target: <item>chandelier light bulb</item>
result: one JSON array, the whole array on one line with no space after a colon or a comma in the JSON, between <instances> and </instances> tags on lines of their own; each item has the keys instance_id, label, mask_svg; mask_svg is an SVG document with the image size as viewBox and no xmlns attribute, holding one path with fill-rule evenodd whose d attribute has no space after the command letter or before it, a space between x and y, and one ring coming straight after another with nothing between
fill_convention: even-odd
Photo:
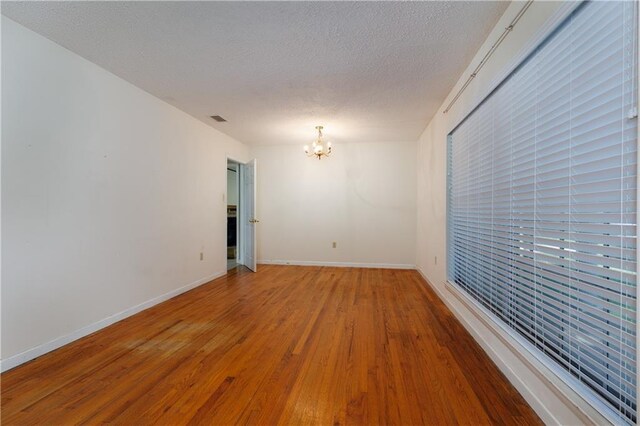
<instances>
[{"instance_id":1,"label":"chandelier light bulb","mask_svg":"<svg viewBox=\"0 0 640 426\"><path fill-rule=\"evenodd\" d=\"M323 126L316 126L318 133L317 140L313 142L311 147L311 151L309 151L309 147L307 144L304 148L306 155L310 157L313 156L317 157L319 160L323 157L328 157L331 153L332 149L331 142L323 142L323 136L322 132Z\"/></svg>"}]
</instances>

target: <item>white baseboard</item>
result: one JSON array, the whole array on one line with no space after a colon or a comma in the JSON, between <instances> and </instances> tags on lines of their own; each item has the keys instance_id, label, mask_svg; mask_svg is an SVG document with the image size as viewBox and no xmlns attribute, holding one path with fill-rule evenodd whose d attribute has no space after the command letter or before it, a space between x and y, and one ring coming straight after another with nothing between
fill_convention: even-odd
<instances>
[{"instance_id":1,"label":"white baseboard","mask_svg":"<svg viewBox=\"0 0 640 426\"><path fill-rule=\"evenodd\" d=\"M305 266L319 266L342 267L369 268L398 269L416 269L416 266L411 264L400 264L378 263L365 263L343 262L312 261L286 260L266 260L258 260L258 264L286 265Z\"/></svg>"},{"instance_id":2,"label":"white baseboard","mask_svg":"<svg viewBox=\"0 0 640 426\"><path fill-rule=\"evenodd\" d=\"M434 285L426 276L419 266L418 271L426 282L446 305L539 416L546 425L575 425L592 424L605 425L611 423L579 395L524 349L519 348L520 344L512 337L503 331L482 311L464 300L463 296L455 295L456 290L450 284Z\"/></svg>"},{"instance_id":3,"label":"white baseboard","mask_svg":"<svg viewBox=\"0 0 640 426\"><path fill-rule=\"evenodd\" d=\"M45 354L106 327L117 322L192 289L213 280L226 274L226 270L203 278L184 286L156 297L86 326L71 333L57 338L53 340L20 353L0 361L0 372L4 372Z\"/></svg>"}]
</instances>

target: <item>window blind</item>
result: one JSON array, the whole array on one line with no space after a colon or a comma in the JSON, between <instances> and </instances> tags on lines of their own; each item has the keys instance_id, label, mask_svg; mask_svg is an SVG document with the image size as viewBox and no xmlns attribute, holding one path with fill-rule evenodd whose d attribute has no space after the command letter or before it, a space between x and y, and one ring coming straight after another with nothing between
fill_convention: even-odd
<instances>
[{"instance_id":1,"label":"window blind","mask_svg":"<svg viewBox=\"0 0 640 426\"><path fill-rule=\"evenodd\" d=\"M496 319L526 340L539 357L559 370L575 387L602 408L613 421L636 422L637 181L636 55L637 31L635 2L584 2L448 136L448 279L495 315Z\"/></svg>"}]
</instances>

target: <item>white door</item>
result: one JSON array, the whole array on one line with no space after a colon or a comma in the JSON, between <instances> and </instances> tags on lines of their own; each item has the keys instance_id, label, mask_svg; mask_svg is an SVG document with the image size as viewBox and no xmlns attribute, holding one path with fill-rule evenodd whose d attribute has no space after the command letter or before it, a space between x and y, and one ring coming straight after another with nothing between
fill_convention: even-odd
<instances>
[{"instance_id":1,"label":"white door","mask_svg":"<svg viewBox=\"0 0 640 426\"><path fill-rule=\"evenodd\" d=\"M255 272L257 271L256 234L256 226L258 222L256 218L256 159L241 166L241 177L242 187L240 208L241 206L241 231L243 258L243 264L250 269Z\"/></svg>"}]
</instances>

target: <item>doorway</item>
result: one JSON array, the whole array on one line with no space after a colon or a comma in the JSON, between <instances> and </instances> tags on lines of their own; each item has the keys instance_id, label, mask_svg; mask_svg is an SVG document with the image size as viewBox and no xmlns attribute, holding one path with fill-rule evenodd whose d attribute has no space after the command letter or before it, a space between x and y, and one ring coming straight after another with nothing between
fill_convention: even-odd
<instances>
[{"instance_id":1,"label":"doorway","mask_svg":"<svg viewBox=\"0 0 640 426\"><path fill-rule=\"evenodd\" d=\"M259 222L256 218L256 159L247 163L243 163L227 158L227 194L226 198L227 220L227 270L230 270L242 264L252 271L257 271L256 240L256 227Z\"/></svg>"},{"instance_id":2,"label":"doorway","mask_svg":"<svg viewBox=\"0 0 640 426\"><path fill-rule=\"evenodd\" d=\"M239 164L231 160L227 160L227 212L227 271L235 268L239 263L239 232L238 209L240 197L240 191Z\"/></svg>"}]
</instances>

